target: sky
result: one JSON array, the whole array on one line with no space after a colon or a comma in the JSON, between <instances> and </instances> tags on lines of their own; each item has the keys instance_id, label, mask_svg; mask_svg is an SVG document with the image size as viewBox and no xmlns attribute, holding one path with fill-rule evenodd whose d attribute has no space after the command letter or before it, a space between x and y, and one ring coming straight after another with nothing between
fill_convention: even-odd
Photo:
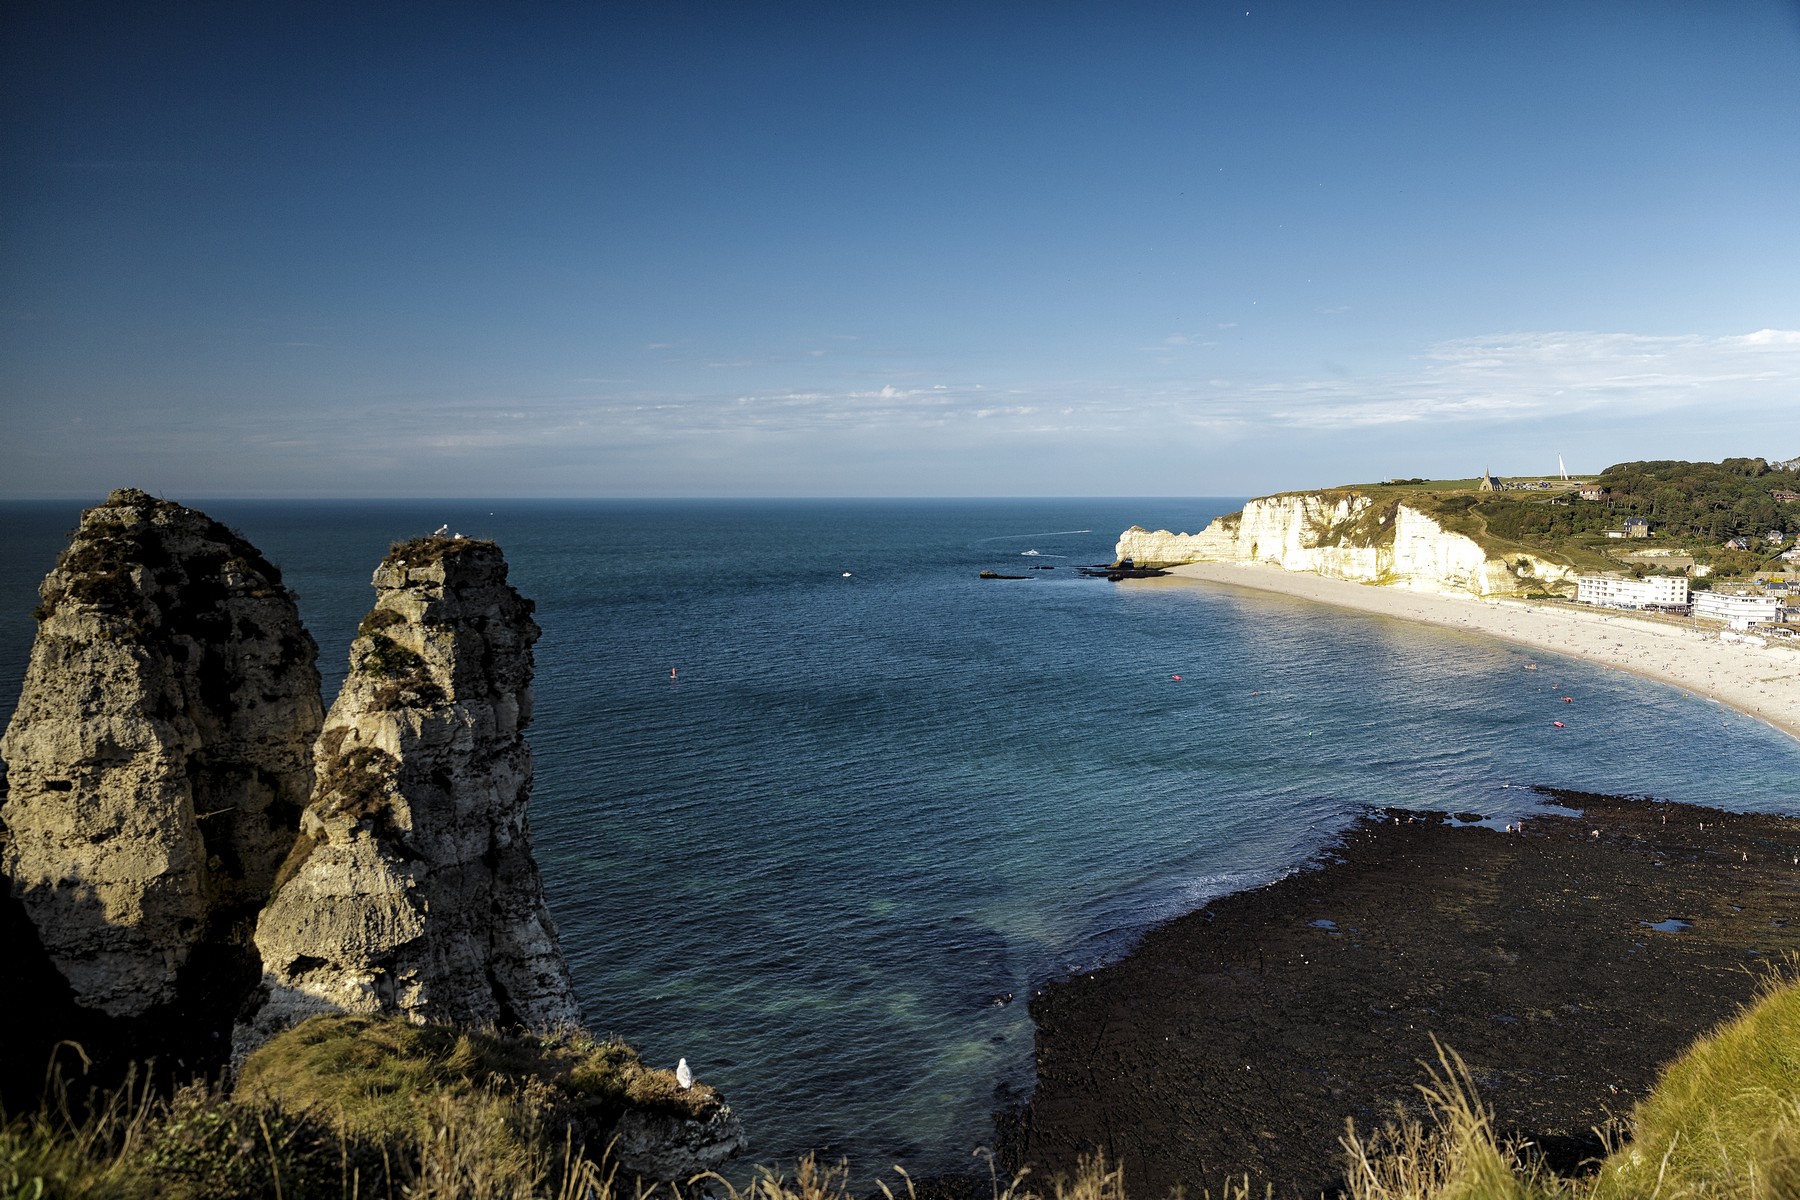
<instances>
[{"instance_id":1,"label":"sky","mask_svg":"<svg viewBox=\"0 0 1800 1200\"><path fill-rule=\"evenodd\" d=\"M0 497L94 497L127 485L169 496L434 497L1228 496L1401 477L1586 471L1641 458L1800 457L1800 2L1288 2L638 2L345 5L9 0L0 15Z\"/></svg>"}]
</instances>

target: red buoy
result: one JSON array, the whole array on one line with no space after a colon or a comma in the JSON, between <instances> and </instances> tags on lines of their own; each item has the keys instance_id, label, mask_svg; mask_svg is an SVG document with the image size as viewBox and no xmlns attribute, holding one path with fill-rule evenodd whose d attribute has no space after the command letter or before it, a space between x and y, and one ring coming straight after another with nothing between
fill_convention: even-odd
<instances>
[{"instance_id":1,"label":"red buoy","mask_svg":"<svg viewBox=\"0 0 1800 1200\"><path fill-rule=\"evenodd\" d=\"M1183 677L1177 674L1171 676L1171 679L1175 681L1181 681L1182 678Z\"/></svg>"},{"instance_id":2,"label":"red buoy","mask_svg":"<svg viewBox=\"0 0 1800 1200\"><path fill-rule=\"evenodd\" d=\"M1565 728L1564 723L1560 721L1553 722L1554 727L1559 728Z\"/></svg>"}]
</instances>

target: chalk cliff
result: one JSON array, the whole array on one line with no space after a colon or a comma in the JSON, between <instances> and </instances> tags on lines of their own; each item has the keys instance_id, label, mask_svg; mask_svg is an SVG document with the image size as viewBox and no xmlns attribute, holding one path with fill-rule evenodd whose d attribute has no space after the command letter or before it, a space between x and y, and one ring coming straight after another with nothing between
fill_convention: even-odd
<instances>
[{"instance_id":1,"label":"chalk cliff","mask_svg":"<svg viewBox=\"0 0 1800 1200\"><path fill-rule=\"evenodd\" d=\"M506 560L491 542L435 537L398 545L373 575L377 598L351 649L351 670L318 738L316 784L295 844L256 927L255 943L263 965L263 993L235 1039L238 1054L315 1012L399 1014L411 1019L542 1028L578 1024L579 1012L532 856L526 814L532 759L522 733L531 719L532 646L539 635L529 604L508 584Z\"/></svg>"},{"instance_id":2,"label":"chalk cliff","mask_svg":"<svg viewBox=\"0 0 1800 1200\"><path fill-rule=\"evenodd\" d=\"M69 546L40 586L39 625L18 706L0 745L9 772L0 855L14 895L76 1006L112 1018L133 1019L180 1002L182 1022L226 1028L257 972L247 941L257 911L292 844L312 782L311 749L322 720L315 649L278 570L240 536L195 510L127 488L85 512Z\"/></svg>"},{"instance_id":3,"label":"chalk cliff","mask_svg":"<svg viewBox=\"0 0 1800 1200\"><path fill-rule=\"evenodd\" d=\"M1131 528L1120 536L1115 552L1118 560L1130 559L1139 567L1165 567L1200 561L1260 563L1335 578L1425 592L1479 596L1523 594L1572 583L1574 572L1569 566L1529 553L1492 554L1472 537L1447 529L1432 515L1399 501L1381 502L1352 490L1281 495L1251 500L1241 512L1216 519L1205 530L1192 534Z\"/></svg>"}]
</instances>

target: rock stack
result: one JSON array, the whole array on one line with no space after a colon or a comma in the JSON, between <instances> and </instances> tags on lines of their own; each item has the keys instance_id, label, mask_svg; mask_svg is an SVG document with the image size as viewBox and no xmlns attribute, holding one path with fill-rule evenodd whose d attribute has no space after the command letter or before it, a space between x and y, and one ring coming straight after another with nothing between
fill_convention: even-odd
<instances>
[{"instance_id":1,"label":"rock stack","mask_svg":"<svg viewBox=\"0 0 1800 1200\"><path fill-rule=\"evenodd\" d=\"M40 587L39 628L17 709L1 744L8 770L3 858L12 893L77 1008L91 1017L130 1021L162 1017L196 1036L215 1036L229 1025L258 968L248 946L250 929L293 839L312 784L311 751L321 723L317 650L277 569L241 537L199 512L134 490L120 490L84 514L71 542Z\"/></svg>"},{"instance_id":2,"label":"rock stack","mask_svg":"<svg viewBox=\"0 0 1800 1200\"><path fill-rule=\"evenodd\" d=\"M374 574L377 599L351 649L351 670L316 743L316 782L294 849L282 867L254 939L263 965L263 994L236 1037L239 1053L314 1012L399 1013L411 1019L547 1027L577 1024L580 1016L530 849L526 812L532 760L522 733L531 717L532 646L539 634L530 605L508 584L505 559L493 542L431 536L396 546Z\"/></svg>"},{"instance_id":3,"label":"rock stack","mask_svg":"<svg viewBox=\"0 0 1800 1200\"><path fill-rule=\"evenodd\" d=\"M522 735L532 716L533 607L507 583L507 563L493 542L433 536L397 545L374 574L375 603L353 641L349 675L328 717L322 716L315 648L276 569L251 545L201 513L127 489L84 513L76 535L40 588L39 631L15 717L0 743L0 931L13 987L0 1104L11 1111L37 1104L46 1061L57 1049L99 1064L92 1086L117 1085L133 1063L155 1058L163 1080L174 1083L242 1058L272 1035L317 1013L395 1015L419 1023L577 1030L581 1020L528 835L531 753ZM715 1092L694 1092L695 1103L629 1102L599 1144L614 1143L625 1169L659 1178L684 1178L717 1165L745 1146L742 1125Z\"/></svg>"}]
</instances>

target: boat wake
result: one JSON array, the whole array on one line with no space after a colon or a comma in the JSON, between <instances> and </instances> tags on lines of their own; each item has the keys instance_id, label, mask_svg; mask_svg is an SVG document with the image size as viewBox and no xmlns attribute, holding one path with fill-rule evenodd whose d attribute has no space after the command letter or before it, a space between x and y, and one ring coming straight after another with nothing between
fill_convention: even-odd
<instances>
[{"instance_id":1,"label":"boat wake","mask_svg":"<svg viewBox=\"0 0 1800 1200\"><path fill-rule=\"evenodd\" d=\"M1012 535L1002 535L978 539L976 545L1005 540L1022 540L1062 536L1069 536L1088 535L1094 533L1090 528L1081 530L1040 532Z\"/></svg>"}]
</instances>

